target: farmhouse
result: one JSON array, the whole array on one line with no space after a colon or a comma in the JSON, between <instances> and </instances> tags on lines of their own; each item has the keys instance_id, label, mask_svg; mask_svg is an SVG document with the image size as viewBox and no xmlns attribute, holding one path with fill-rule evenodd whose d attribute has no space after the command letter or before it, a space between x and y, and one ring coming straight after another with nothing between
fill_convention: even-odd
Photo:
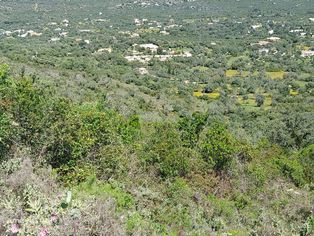
<instances>
[{"instance_id":1,"label":"farmhouse","mask_svg":"<svg viewBox=\"0 0 314 236\"><path fill-rule=\"evenodd\" d=\"M58 34L62 37L66 37L68 34L68 32L62 32Z\"/></svg>"},{"instance_id":2,"label":"farmhouse","mask_svg":"<svg viewBox=\"0 0 314 236\"><path fill-rule=\"evenodd\" d=\"M255 30L262 27L262 24L259 24L255 25L250 26Z\"/></svg>"},{"instance_id":3,"label":"farmhouse","mask_svg":"<svg viewBox=\"0 0 314 236\"><path fill-rule=\"evenodd\" d=\"M37 36L41 36L42 34L43 33L38 33L32 30L30 30L26 32L24 30L20 30L18 31L19 33L18 37L20 37L24 38L28 36L32 36L30 37ZM26 33L21 34L20 35L21 31L24 32Z\"/></svg>"},{"instance_id":4,"label":"farmhouse","mask_svg":"<svg viewBox=\"0 0 314 236\"><path fill-rule=\"evenodd\" d=\"M314 49L312 50L303 50L301 53L301 57L309 57L314 56Z\"/></svg>"},{"instance_id":5,"label":"farmhouse","mask_svg":"<svg viewBox=\"0 0 314 236\"><path fill-rule=\"evenodd\" d=\"M144 75L149 74L148 70L146 68L142 67L140 68L138 68L138 73L142 75Z\"/></svg>"},{"instance_id":6,"label":"farmhouse","mask_svg":"<svg viewBox=\"0 0 314 236\"><path fill-rule=\"evenodd\" d=\"M51 22L47 24L49 25L47 26L54 26L59 24L56 22Z\"/></svg>"},{"instance_id":7,"label":"farmhouse","mask_svg":"<svg viewBox=\"0 0 314 236\"><path fill-rule=\"evenodd\" d=\"M106 52L111 53L112 52L112 48L102 48L98 49L96 53L101 53Z\"/></svg>"},{"instance_id":8,"label":"farmhouse","mask_svg":"<svg viewBox=\"0 0 314 236\"><path fill-rule=\"evenodd\" d=\"M160 31L161 34L165 35L169 35L170 33L166 31Z\"/></svg>"},{"instance_id":9,"label":"farmhouse","mask_svg":"<svg viewBox=\"0 0 314 236\"><path fill-rule=\"evenodd\" d=\"M82 29L78 31L81 33L89 33L93 31L89 29L88 29Z\"/></svg>"},{"instance_id":10,"label":"farmhouse","mask_svg":"<svg viewBox=\"0 0 314 236\"><path fill-rule=\"evenodd\" d=\"M269 37L267 38L270 42L271 41L275 42L280 40L282 38L276 37Z\"/></svg>"},{"instance_id":11,"label":"farmhouse","mask_svg":"<svg viewBox=\"0 0 314 236\"><path fill-rule=\"evenodd\" d=\"M259 44L257 45L264 46L270 43L269 41L262 40L257 43Z\"/></svg>"},{"instance_id":12,"label":"farmhouse","mask_svg":"<svg viewBox=\"0 0 314 236\"><path fill-rule=\"evenodd\" d=\"M267 48L262 48L260 49L259 50L260 55L261 54L266 53L264 54L268 54L270 50Z\"/></svg>"},{"instance_id":13,"label":"farmhouse","mask_svg":"<svg viewBox=\"0 0 314 236\"><path fill-rule=\"evenodd\" d=\"M138 61L142 63L146 63L150 61L152 58L152 56L148 55L134 55L132 56L125 56L125 59L130 62Z\"/></svg>"},{"instance_id":14,"label":"farmhouse","mask_svg":"<svg viewBox=\"0 0 314 236\"><path fill-rule=\"evenodd\" d=\"M31 37L36 36L41 36L42 34L43 33L39 33L32 31L34 30L30 30L29 32L28 30L28 33Z\"/></svg>"},{"instance_id":15,"label":"farmhouse","mask_svg":"<svg viewBox=\"0 0 314 236\"><path fill-rule=\"evenodd\" d=\"M24 38L28 36L28 33L26 33L18 35L18 37Z\"/></svg>"},{"instance_id":16,"label":"farmhouse","mask_svg":"<svg viewBox=\"0 0 314 236\"><path fill-rule=\"evenodd\" d=\"M10 31L6 31L5 30L4 35L9 36L13 35L12 34L12 32Z\"/></svg>"},{"instance_id":17,"label":"farmhouse","mask_svg":"<svg viewBox=\"0 0 314 236\"><path fill-rule=\"evenodd\" d=\"M110 21L105 19L100 18L95 20L97 22L105 22Z\"/></svg>"},{"instance_id":18,"label":"farmhouse","mask_svg":"<svg viewBox=\"0 0 314 236\"><path fill-rule=\"evenodd\" d=\"M143 44L139 45L139 47L150 50L152 52L157 52L157 51L159 47L157 45L153 44L149 43L151 44Z\"/></svg>"},{"instance_id":19,"label":"farmhouse","mask_svg":"<svg viewBox=\"0 0 314 236\"><path fill-rule=\"evenodd\" d=\"M141 36L137 33L131 33L130 36L130 38L134 38L139 37Z\"/></svg>"},{"instance_id":20,"label":"farmhouse","mask_svg":"<svg viewBox=\"0 0 314 236\"><path fill-rule=\"evenodd\" d=\"M143 63L147 63L148 62L154 58L158 59L160 61L166 61L174 57L180 57L185 58L192 57L192 55L191 53L187 51L179 54L173 54L176 52L170 51L170 54L162 55L139 55L125 56L125 59L130 62L138 61Z\"/></svg>"},{"instance_id":21,"label":"farmhouse","mask_svg":"<svg viewBox=\"0 0 314 236\"><path fill-rule=\"evenodd\" d=\"M177 27L182 27L182 25L173 24L171 25L165 26L164 29L171 29Z\"/></svg>"},{"instance_id":22,"label":"farmhouse","mask_svg":"<svg viewBox=\"0 0 314 236\"><path fill-rule=\"evenodd\" d=\"M60 38L55 37L53 38L52 38L48 41L51 42L55 42L60 41Z\"/></svg>"},{"instance_id":23,"label":"farmhouse","mask_svg":"<svg viewBox=\"0 0 314 236\"><path fill-rule=\"evenodd\" d=\"M62 21L62 24L66 27L70 26L69 25L69 20L65 19Z\"/></svg>"},{"instance_id":24,"label":"farmhouse","mask_svg":"<svg viewBox=\"0 0 314 236\"><path fill-rule=\"evenodd\" d=\"M295 30L291 30L288 32L292 33L296 33L303 32L303 29L293 29Z\"/></svg>"}]
</instances>

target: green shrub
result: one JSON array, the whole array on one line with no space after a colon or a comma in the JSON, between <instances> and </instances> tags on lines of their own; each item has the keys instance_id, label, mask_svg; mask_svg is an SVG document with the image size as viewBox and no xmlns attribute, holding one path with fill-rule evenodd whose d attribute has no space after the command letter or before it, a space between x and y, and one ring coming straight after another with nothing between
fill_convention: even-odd
<instances>
[{"instance_id":1,"label":"green shrub","mask_svg":"<svg viewBox=\"0 0 314 236\"><path fill-rule=\"evenodd\" d=\"M50 131L50 136L53 137L47 149L50 154L50 163L57 167L66 164L70 161L76 161L91 155L96 156L95 151L104 146L111 145L120 145L129 142L138 131L138 125L137 120L128 120L109 110L100 112L95 104L88 104L86 105L78 105L74 106L68 110L68 114L62 119L55 122Z\"/></svg>"},{"instance_id":2,"label":"green shrub","mask_svg":"<svg viewBox=\"0 0 314 236\"><path fill-rule=\"evenodd\" d=\"M58 175L58 179L67 186L74 186L83 182L95 174L95 167L87 164L85 163L79 163L79 164L73 161L69 161L68 163L63 165L58 168L54 169Z\"/></svg>"},{"instance_id":3,"label":"green shrub","mask_svg":"<svg viewBox=\"0 0 314 236\"><path fill-rule=\"evenodd\" d=\"M247 171L253 182L257 187L262 187L266 181L267 177L267 171L264 166L260 165L261 164L250 163L248 167Z\"/></svg>"},{"instance_id":4,"label":"green shrub","mask_svg":"<svg viewBox=\"0 0 314 236\"><path fill-rule=\"evenodd\" d=\"M97 154L95 160L90 160L97 169L97 175L102 179L108 179L114 177L120 177L127 173L128 167L131 163L132 161L127 150L125 146L121 145L108 145L101 147L101 148Z\"/></svg>"},{"instance_id":5,"label":"green shrub","mask_svg":"<svg viewBox=\"0 0 314 236\"><path fill-rule=\"evenodd\" d=\"M10 146L15 138L13 135L15 127L12 125L16 122L13 122L12 115L9 113L12 103L10 99L10 94L12 90L11 85L11 81L8 76L8 73L9 69L7 65L0 65L0 160L4 157Z\"/></svg>"},{"instance_id":6,"label":"green shrub","mask_svg":"<svg viewBox=\"0 0 314 236\"><path fill-rule=\"evenodd\" d=\"M143 145L142 150L141 157L144 163L154 165L158 165L164 161L168 155L170 155L172 151L180 147L181 145L180 139L180 135L173 125L169 123L162 124L156 124L152 126L152 130L147 137L148 139Z\"/></svg>"},{"instance_id":7,"label":"green shrub","mask_svg":"<svg viewBox=\"0 0 314 236\"><path fill-rule=\"evenodd\" d=\"M219 123L216 123L203 133L200 139L199 145L200 151L204 159L208 162L209 166L213 166L215 170L220 171L224 170L231 166L233 159L233 155L235 151L235 145L234 140L230 133L227 130L225 126Z\"/></svg>"},{"instance_id":8,"label":"green shrub","mask_svg":"<svg viewBox=\"0 0 314 236\"><path fill-rule=\"evenodd\" d=\"M235 214L236 212L236 207L233 201L227 200L228 199L219 198L213 195L209 195L208 198L211 203L214 210L215 215L220 216L225 216L231 219Z\"/></svg>"},{"instance_id":9,"label":"green shrub","mask_svg":"<svg viewBox=\"0 0 314 236\"><path fill-rule=\"evenodd\" d=\"M106 198L110 197L114 199L117 205L118 209L118 210L127 209L128 209L134 205L134 200L133 196L123 190L121 187L117 186L116 187L114 183L109 184L101 181L98 181L95 177L91 176L86 180L86 181L74 187L74 195L77 196L84 198L88 198L91 196L99 197L102 198Z\"/></svg>"},{"instance_id":10,"label":"green shrub","mask_svg":"<svg viewBox=\"0 0 314 236\"><path fill-rule=\"evenodd\" d=\"M0 67L0 83L2 84L4 83L7 78L8 80L9 70L9 66L6 64L1 64Z\"/></svg>"},{"instance_id":11,"label":"green shrub","mask_svg":"<svg viewBox=\"0 0 314 236\"><path fill-rule=\"evenodd\" d=\"M11 145L14 138L13 135L13 128L12 123L13 121L5 114L0 114L0 161L4 157L6 153L9 149L10 145Z\"/></svg>"},{"instance_id":12,"label":"green shrub","mask_svg":"<svg viewBox=\"0 0 314 236\"><path fill-rule=\"evenodd\" d=\"M193 157L194 153L191 149L181 147L173 150L166 156L165 157L161 163L159 163L159 170L162 176L167 177L184 176L188 174L191 168L191 161Z\"/></svg>"},{"instance_id":13,"label":"green shrub","mask_svg":"<svg viewBox=\"0 0 314 236\"><path fill-rule=\"evenodd\" d=\"M49 101L49 96L45 97L44 95L44 91L35 87L29 79L23 79L16 82L15 85L14 92L10 98L12 102L11 111L13 113L15 121L18 123L21 129L21 141L31 145L35 145L39 140L39 135L43 134L46 126L47 125L46 120L48 117L49 111L48 107Z\"/></svg>"},{"instance_id":14,"label":"green shrub","mask_svg":"<svg viewBox=\"0 0 314 236\"><path fill-rule=\"evenodd\" d=\"M249 206L251 202L248 196L245 195L241 193L237 192L233 194L232 198L231 198L238 210L239 208L240 210L245 208L245 207Z\"/></svg>"},{"instance_id":15,"label":"green shrub","mask_svg":"<svg viewBox=\"0 0 314 236\"><path fill-rule=\"evenodd\" d=\"M314 234L314 218L312 215L304 224L301 229L300 234L300 236L309 236Z\"/></svg>"},{"instance_id":16,"label":"green shrub","mask_svg":"<svg viewBox=\"0 0 314 236\"><path fill-rule=\"evenodd\" d=\"M192 191L189 186L187 180L183 179L185 178L178 177L174 179L174 181L169 182L167 188L167 195L173 200L177 200L183 204L182 199L186 197L188 198L192 195Z\"/></svg>"},{"instance_id":17,"label":"green shrub","mask_svg":"<svg viewBox=\"0 0 314 236\"><path fill-rule=\"evenodd\" d=\"M134 115L126 119L122 119L122 116L120 119L123 121L121 122L120 123L119 130L118 130L121 135L124 142L127 143L131 143L139 137L140 133L140 126L139 117L136 115Z\"/></svg>"},{"instance_id":18,"label":"green shrub","mask_svg":"<svg viewBox=\"0 0 314 236\"><path fill-rule=\"evenodd\" d=\"M299 155L299 159L303 167L305 176L308 182L310 182L314 183L314 145L311 145L304 149L303 149Z\"/></svg>"},{"instance_id":19,"label":"green shrub","mask_svg":"<svg viewBox=\"0 0 314 236\"><path fill-rule=\"evenodd\" d=\"M137 212L133 212L135 213L130 214L128 217L126 224L126 228L127 232L131 234L132 233L138 228L139 228L142 220L142 216Z\"/></svg>"},{"instance_id":20,"label":"green shrub","mask_svg":"<svg viewBox=\"0 0 314 236\"><path fill-rule=\"evenodd\" d=\"M304 171L303 167L299 161L294 157L288 158L282 157L276 160L275 161L275 162L281 171L284 175L292 180L294 184L298 186L302 186L306 183L305 178Z\"/></svg>"},{"instance_id":21,"label":"green shrub","mask_svg":"<svg viewBox=\"0 0 314 236\"><path fill-rule=\"evenodd\" d=\"M142 154L142 159L145 164L149 164L154 166L160 175L165 178L170 177L182 176L186 176L190 172L193 164L197 168L199 163L198 162L198 153L191 148L186 147L183 143L180 138L180 132L176 128L174 124L166 123L162 124L157 124L153 126L153 130L149 136L149 140L143 145Z\"/></svg>"},{"instance_id":22,"label":"green shrub","mask_svg":"<svg viewBox=\"0 0 314 236\"><path fill-rule=\"evenodd\" d=\"M199 137L200 134L204 127L206 123L207 117L207 115L199 113L194 113L191 118L187 117L182 118L179 122L179 129L181 133L181 138L184 145L185 146L192 148L197 144Z\"/></svg>"}]
</instances>

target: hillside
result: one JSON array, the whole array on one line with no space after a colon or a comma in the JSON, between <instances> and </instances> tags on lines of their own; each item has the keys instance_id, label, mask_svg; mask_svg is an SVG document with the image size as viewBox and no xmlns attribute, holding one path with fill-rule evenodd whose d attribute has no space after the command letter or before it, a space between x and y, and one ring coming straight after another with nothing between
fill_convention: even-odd
<instances>
[{"instance_id":1,"label":"hillside","mask_svg":"<svg viewBox=\"0 0 314 236\"><path fill-rule=\"evenodd\" d=\"M1 0L0 6L0 235L274 235L314 235L314 197L313 193L314 159L314 10L314 3L306 0L264 1L246 0L234 1L172 0L115 1Z\"/></svg>"}]
</instances>

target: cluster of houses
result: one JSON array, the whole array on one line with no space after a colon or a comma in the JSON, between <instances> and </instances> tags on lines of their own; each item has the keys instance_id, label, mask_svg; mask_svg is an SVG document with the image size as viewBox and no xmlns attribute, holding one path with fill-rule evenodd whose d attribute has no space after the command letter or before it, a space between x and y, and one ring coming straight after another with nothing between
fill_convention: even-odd
<instances>
[{"instance_id":1,"label":"cluster of houses","mask_svg":"<svg viewBox=\"0 0 314 236\"><path fill-rule=\"evenodd\" d=\"M153 59L157 59L161 61L165 61L175 57L192 57L191 53L187 51L180 52L160 50L159 46L148 42L147 44L133 45L133 52L124 58L130 62L137 61L145 63ZM134 24L138 27L135 32L129 31L119 31L120 34L126 35L131 38L135 38L140 37L141 29L157 29L160 34L167 35L171 34L166 30L183 27L180 25L176 24L174 20L170 19L167 23L163 24L159 21L153 20L134 18ZM67 29L70 25L70 22L67 18L59 22L51 22L46 25L57 34L53 37L48 40L50 42L58 42L63 38L67 37L69 33ZM270 29L268 31L269 37L256 43L252 43L251 45L256 45L261 46L257 51L262 54L267 54L271 52L275 54L276 50L274 51L268 47L272 43L280 41L282 38L274 36L274 30ZM15 36L21 38L42 36L43 33L32 30L25 31L27 30L21 29L12 31L0 30L0 35L11 37ZM301 57L310 57L314 56L314 49L309 49L301 51ZM95 51L94 54L108 53L112 53L112 47L102 48ZM289 30L290 33L297 33L304 37L306 34L302 28ZM79 37L74 40L78 43L90 44L91 40L84 40ZM258 30L264 26L260 23L257 23L250 26L254 30ZM81 29L77 32L87 34L95 32L90 29ZM140 52L134 49L136 47L144 49L147 52ZM207 24L212 25L219 22L219 20L213 20ZM101 19L97 19L96 22L104 22L109 20ZM314 22L314 18L309 18L310 22ZM212 41L211 45L216 45L216 43ZM101 11L98 15L102 15ZM242 23L241 21L236 23Z\"/></svg>"},{"instance_id":2,"label":"cluster of houses","mask_svg":"<svg viewBox=\"0 0 314 236\"><path fill-rule=\"evenodd\" d=\"M141 45L134 44L133 47L132 55L129 55L125 56L125 59L130 62L134 62L137 61L142 63L146 63L152 60L153 59L157 59L160 61L166 61L172 58L177 57L186 57L184 58L192 57L192 54L188 51L186 51L178 53L175 51L171 50L167 51L163 50L161 51L165 54L157 54L159 47L160 46L150 43L148 44L139 44ZM150 51L150 54L144 54L135 50L135 47L143 48L144 49Z\"/></svg>"},{"instance_id":3,"label":"cluster of houses","mask_svg":"<svg viewBox=\"0 0 314 236\"><path fill-rule=\"evenodd\" d=\"M146 18L142 19L135 18L134 21L135 25L138 27L149 26L149 29L152 29L157 28L159 33L164 35L168 35L170 34L167 30L175 28L180 28L183 26L181 25L175 24L173 19L170 19L167 25L163 26L161 22L153 20L154 21L150 21L147 19Z\"/></svg>"},{"instance_id":4,"label":"cluster of houses","mask_svg":"<svg viewBox=\"0 0 314 236\"><path fill-rule=\"evenodd\" d=\"M32 30L25 31L24 29L18 29L20 30L8 31L4 31L0 32L0 36L1 34L8 37L15 36L23 38L30 36L31 37L37 36L41 36L42 34L43 33L38 33Z\"/></svg>"},{"instance_id":5,"label":"cluster of houses","mask_svg":"<svg viewBox=\"0 0 314 236\"><path fill-rule=\"evenodd\" d=\"M265 40L261 40L257 43L252 43L251 46L255 45L264 46L265 46L274 42L276 42L280 40L282 38L276 37L269 37Z\"/></svg>"}]
</instances>

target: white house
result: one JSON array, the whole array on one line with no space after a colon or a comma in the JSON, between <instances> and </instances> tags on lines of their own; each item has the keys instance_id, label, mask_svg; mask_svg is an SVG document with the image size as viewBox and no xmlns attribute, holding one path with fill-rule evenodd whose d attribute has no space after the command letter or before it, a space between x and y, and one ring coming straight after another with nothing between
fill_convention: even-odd
<instances>
[{"instance_id":1,"label":"white house","mask_svg":"<svg viewBox=\"0 0 314 236\"><path fill-rule=\"evenodd\" d=\"M151 51L152 52L157 52L157 51L159 47L156 45L151 43L149 44L143 44L139 45L139 47L147 49Z\"/></svg>"},{"instance_id":2,"label":"white house","mask_svg":"<svg viewBox=\"0 0 314 236\"><path fill-rule=\"evenodd\" d=\"M309 57L314 56L314 50L303 50L301 53L301 57Z\"/></svg>"}]
</instances>

